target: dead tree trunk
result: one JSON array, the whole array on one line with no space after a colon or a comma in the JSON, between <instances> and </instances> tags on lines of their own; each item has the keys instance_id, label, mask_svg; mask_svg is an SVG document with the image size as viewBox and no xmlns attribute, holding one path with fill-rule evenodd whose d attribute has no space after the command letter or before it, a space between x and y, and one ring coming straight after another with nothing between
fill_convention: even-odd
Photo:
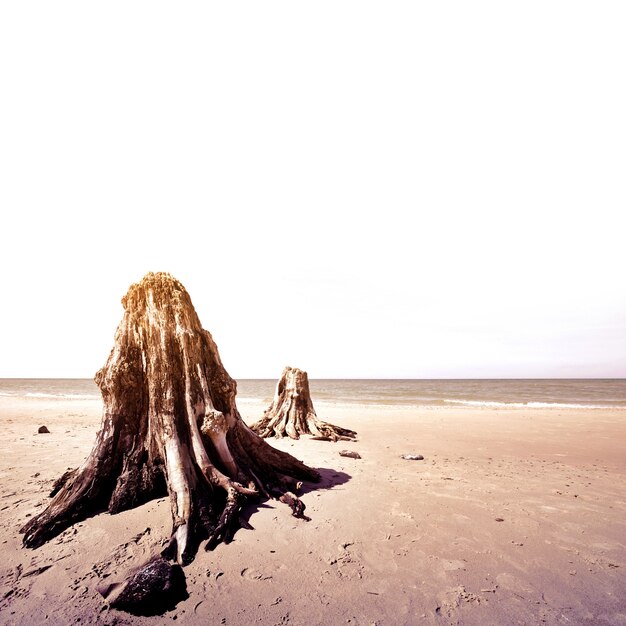
<instances>
[{"instance_id":1,"label":"dead tree trunk","mask_svg":"<svg viewBox=\"0 0 626 626\"><path fill-rule=\"evenodd\" d=\"M310 393L307 373L296 368L286 367L277 385L273 401L261 420L251 426L256 433L265 438L273 436L277 438L288 436L293 439L298 439L300 435L309 434L317 438L331 441L344 440L350 440L356 438L356 432L324 422L318 419L314 409Z\"/></svg>"},{"instance_id":2,"label":"dead tree trunk","mask_svg":"<svg viewBox=\"0 0 626 626\"><path fill-rule=\"evenodd\" d=\"M170 493L173 529L167 555L184 565L193 559L200 541L208 539L207 549L213 547L221 540L228 541L236 528L240 508L247 497L278 497L298 489L301 481L319 481L319 474L291 456L268 445L247 427L241 418L235 403L236 385L224 369L211 334L202 328L189 296L182 284L167 273L147 274L140 283L132 285L122 301L125 311L116 333L114 346L108 360L95 379L101 390L104 404L102 425L91 453L81 467L64 475L55 486L56 494L46 510L31 520L22 529L24 546L36 548L72 524L100 511L119 512Z\"/></svg>"}]
</instances>

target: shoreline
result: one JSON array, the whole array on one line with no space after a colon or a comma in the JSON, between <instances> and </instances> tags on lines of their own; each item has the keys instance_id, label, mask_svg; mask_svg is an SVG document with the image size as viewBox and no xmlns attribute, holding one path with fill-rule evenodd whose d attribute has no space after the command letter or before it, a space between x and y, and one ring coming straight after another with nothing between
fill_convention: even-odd
<instances>
[{"instance_id":1,"label":"shoreline","mask_svg":"<svg viewBox=\"0 0 626 626\"><path fill-rule=\"evenodd\" d=\"M253 530L238 530L232 543L207 553L202 548L185 571L190 598L159 618L136 617L108 609L95 587L105 574L117 581L129 566L137 565L169 537L171 520L166 497L118 515L101 514L78 524L35 551L22 548L18 528L45 505L51 482L69 467L80 465L91 449L101 420L101 400L8 399L0 397L0 478L1 615L4 624L56 623L137 624L185 623L267 624L459 624L539 623L616 624L626 623L626 546L626 415L621 409L520 409L445 407L429 410L403 407L328 405L315 401L319 418L358 431L358 442L327 443L308 439L268 441L322 471L322 486L306 485L302 497L312 521L295 520L286 506L274 501L249 505L247 516ZM241 415L250 424L267 408L260 402L239 404ZM360 452L361 460L341 458L337 452L345 448ZM399 457L408 453L424 454L424 461L407 461ZM37 435L37 427L46 424L51 431L49 435Z\"/></svg>"},{"instance_id":2,"label":"shoreline","mask_svg":"<svg viewBox=\"0 0 626 626\"><path fill-rule=\"evenodd\" d=\"M353 402L337 400L322 400L316 399L314 403L315 407L321 407L322 411L326 410L343 409L347 410L362 409L368 410L372 409L390 411L397 410L418 412L436 410L453 411L457 410L479 411L483 410L522 411L542 410L553 411L559 410L606 411L626 411L626 405L598 405L574 403L542 402L537 401L517 402L484 401L470 400L445 400L437 404L402 402L388 403L372 401L360 402ZM102 406L102 400L100 396L68 396L34 393L20 396L0 393L0 411L3 405L10 407L12 403L33 402L39 402L44 408L47 401L51 407L59 403L67 403L71 404L83 402ZM238 396L237 401L238 408L243 415L240 405L248 405L253 406L262 414L264 410L271 403L272 398L265 398Z\"/></svg>"}]
</instances>

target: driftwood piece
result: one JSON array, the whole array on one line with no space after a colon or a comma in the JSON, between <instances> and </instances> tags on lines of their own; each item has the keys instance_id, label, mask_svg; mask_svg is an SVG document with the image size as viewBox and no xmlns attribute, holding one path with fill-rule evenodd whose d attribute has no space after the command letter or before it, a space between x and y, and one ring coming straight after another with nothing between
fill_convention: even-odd
<instances>
[{"instance_id":1,"label":"driftwood piece","mask_svg":"<svg viewBox=\"0 0 626 626\"><path fill-rule=\"evenodd\" d=\"M354 451L343 450L339 452L339 456L346 457L356 459L360 459L362 458L358 452Z\"/></svg>"},{"instance_id":2,"label":"driftwood piece","mask_svg":"<svg viewBox=\"0 0 626 626\"><path fill-rule=\"evenodd\" d=\"M202 328L189 296L181 283L168 274L151 272L140 282L131 286L122 301L125 311L115 335L115 344L105 365L94 377L102 393L104 406L102 424L91 453L79 469L67 473L55 484L54 497L47 508L22 527L24 546L36 548L73 524L101 511L118 513L169 493L173 523L171 539L165 555L181 564L192 561L201 541L206 538L209 549L221 541L228 542L239 523L239 512L246 498L275 497L296 490L301 481L319 481L319 474L287 453L274 449L248 428L241 418L235 402L236 382L226 373L211 334Z\"/></svg>"},{"instance_id":3,"label":"driftwood piece","mask_svg":"<svg viewBox=\"0 0 626 626\"><path fill-rule=\"evenodd\" d=\"M260 420L250 427L263 438L272 437L281 438L287 436L293 439L299 439L300 435L313 435L315 439L331 441L346 440L353 440L356 436L356 432L321 421L317 417L310 394L308 376L306 372L296 368L286 367L278 381L273 401Z\"/></svg>"}]
</instances>

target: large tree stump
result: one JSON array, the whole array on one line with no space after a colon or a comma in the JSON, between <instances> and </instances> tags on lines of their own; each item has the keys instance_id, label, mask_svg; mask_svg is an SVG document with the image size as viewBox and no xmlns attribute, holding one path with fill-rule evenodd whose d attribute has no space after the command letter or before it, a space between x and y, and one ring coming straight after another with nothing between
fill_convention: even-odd
<instances>
[{"instance_id":1,"label":"large tree stump","mask_svg":"<svg viewBox=\"0 0 626 626\"><path fill-rule=\"evenodd\" d=\"M263 438L274 437L279 438L287 436L293 439L299 439L300 435L310 434L316 438L333 441L344 440L353 440L356 436L356 432L333 425L319 420L314 409L310 393L308 377L306 372L296 368L286 367L283 372L277 384L274 398L270 406L265 412L263 418L250 427Z\"/></svg>"},{"instance_id":2,"label":"large tree stump","mask_svg":"<svg viewBox=\"0 0 626 626\"><path fill-rule=\"evenodd\" d=\"M241 418L235 402L236 382L226 373L211 334L202 328L189 296L181 283L168 274L151 272L140 282L131 286L122 302L125 312L116 332L114 347L105 365L94 377L101 390L104 403L102 425L91 453L81 467L65 474L55 485L55 495L48 507L22 527L24 546L36 548L72 524L101 511L117 513L169 493L173 520L172 536L166 555L182 564L192 561L201 540L208 539L207 548L212 548L221 540L228 542L237 525L241 506L247 497L280 497L299 488L301 481L319 481L319 474L288 454L274 449L248 428Z\"/></svg>"}]
</instances>

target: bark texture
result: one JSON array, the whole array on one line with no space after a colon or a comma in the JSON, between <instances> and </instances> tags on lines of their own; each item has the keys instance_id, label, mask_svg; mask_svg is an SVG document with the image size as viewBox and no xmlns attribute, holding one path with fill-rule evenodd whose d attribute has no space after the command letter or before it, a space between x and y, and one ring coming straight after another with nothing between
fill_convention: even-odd
<instances>
[{"instance_id":1,"label":"bark texture","mask_svg":"<svg viewBox=\"0 0 626 626\"><path fill-rule=\"evenodd\" d=\"M122 301L125 312L116 332L114 346L106 363L94 378L101 390L104 404L102 425L91 453L81 467L65 474L55 483L53 499L47 508L22 528L24 545L34 549L71 525L100 511L118 513L169 493L173 522L172 539L165 555L183 564L192 560L201 541L208 538L207 548L212 548L221 540L228 542L238 524L240 508L247 497L279 497L299 489L300 481L319 481L319 474L288 454L270 447L242 421L236 405L236 382L226 373L211 334L202 328L189 296L182 284L167 273L150 273L140 282L131 286Z\"/></svg>"},{"instance_id":2,"label":"bark texture","mask_svg":"<svg viewBox=\"0 0 626 626\"><path fill-rule=\"evenodd\" d=\"M356 437L356 432L333 425L319 420L314 409L310 393L308 377L306 372L296 368L286 367L278 381L273 402L265 412L263 418L250 427L263 438L272 437L281 438L287 436L293 439L297 439L302 435L312 435L316 438L330 441L351 440Z\"/></svg>"}]
</instances>

